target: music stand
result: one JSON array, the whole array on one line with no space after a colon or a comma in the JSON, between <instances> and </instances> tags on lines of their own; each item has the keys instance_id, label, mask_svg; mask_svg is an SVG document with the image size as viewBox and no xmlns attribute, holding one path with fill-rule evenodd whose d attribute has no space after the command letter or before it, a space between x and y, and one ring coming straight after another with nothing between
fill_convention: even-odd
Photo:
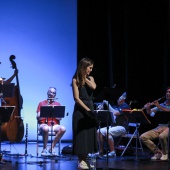
<instances>
[{"instance_id":1,"label":"music stand","mask_svg":"<svg viewBox=\"0 0 170 170\"><path fill-rule=\"evenodd\" d=\"M10 97L10 98L14 96L14 90L15 84L14 83L11 83L7 84L2 84L4 85L0 84L0 92L2 92L3 93L3 97Z\"/></svg>"},{"instance_id":2,"label":"music stand","mask_svg":"<svg viewBox=\"0 0 170 170\"><path fill-rule=\"evenodd\" d=\"M96 119L98 123L99 129L99 135L100 133L101 125L101 121L102 123L106 123L107 125L107 141L108 143L108 133L109 127L108 129L109 124L111 124L115 122L115 119L113 113L108 110L95 110L96 115ZM99 149L101 145L100 139L99 137ZM108 155L108 145L107 143L107 148L106 151ZM108 162L108 157L107 160Z\"/></svg>"},{"instance_id":3,"label":"music stand","mask_svg":"<svg viewBox=\"0 0 170 170\"><path fill-rule=\"evenodd\" d=\"M0 107L0 154L2 154L1 147L1 124L9 121L10 117L14 110L15 106L4 106ZM4 162L2 162L2 158L1 157L0 163L4 164Z\"/></svg>"},{"instance_id":4,"label":"music stand","mask_svg":"<svg viewBox=\"0 0 170 170\"><path fill-rule=\"evenodd\" d=\"M125 109L124 114L127 119L129 123L135 123L136 125L136 129L133 134L127 145L122 153L122 155L123 155L130 143L134 136L136 135L136 159L134 160L138 161L138 156L137 151L138 153L137 149L138 151L138 139L143 153L144 154L141 141L140 142L139 135L139 131L138 131L140 124L149 124L151 123L148 119L143 111L144 110L139 109L135 109L133 110L126 110Z\"/></svg>"},{"instance_id":5,"label":"music stand","mask_svg":"<svg viewBox=\"0 0 170 170\"><path fill-rule=\"evenodd\" d=\"M40 117L47 118L47 119L49 118L53 119L54 118L64 118L65 114L65 106L41 106L40 111ZM52 120L51 125L51 135L53 130L53 126L54 124ZM52 148L52 134L51 136L51 150Z\"/></svg>"},{"instance_id":6,"label":"music stand","mask_svg":"<svg viewBox=\"0 0 170 170\"><path fill-rule=\"evenodd\" d=\"M110 114L109 107L109 103L111 100L115 100L119 97L115 97L118 96L118 89L116 92L114 88L115 86L111 88L105 87L94 100L96 101L107 100L108 102L107 108L109 109L105 110L107 112L106 116L107 130L107 134L106 139L107 137L106 141L107 139L106 148L107 148L106 151L107 156L106 161L107 159L107 164L105 169L111 170L113 168L108 168L108 134L109 126L108 128L109 121L108 123L109 119L109 114L110 116L109 112Z\"/></svg>"},{"instance_id":7,"label":"music stand","mask_svg":"<svg viewBox=\"0 0 170 170\"><path fill-rule=\"evenodd\" d=\"M106 110L94 110L94 111L96 114L96 118L98 122L109 123L107 124L112 123L116 122L115 121L114 118L114 114L113 116L112 112L109 111L109 112Z\"/></svg>"}]
</instances>

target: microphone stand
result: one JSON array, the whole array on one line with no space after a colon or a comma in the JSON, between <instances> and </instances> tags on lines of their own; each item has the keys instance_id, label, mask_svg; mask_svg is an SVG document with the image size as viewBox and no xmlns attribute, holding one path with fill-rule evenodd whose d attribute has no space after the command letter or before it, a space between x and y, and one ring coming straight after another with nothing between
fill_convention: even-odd
<instances>
[{"instance_id":1,"label":"microphone stand","mask_svg":"<svg viewBox=\"0 0 170 170\"><path fill-rule=\"evenodd\" d=\"M108 142L109 128L109 116L110 112L109 105L110 107L109 102L110 101L106 101L109 103L106 103L108 104L104 103L98 106L99 111L104 105L104 104L108 105L107 106L106 114L107 112L106 119L106 130L107 128L106 135L106 165L105 170L111 170L108 166L108 162L109 164L108 160L109 156L108 158L108 153L109 149L108 146ZM100 123L102 122L99 122L99 135L100 133ZM100 138L99 141L99 145L101 145L100 142Z\"/></svg>"}]
</instances>

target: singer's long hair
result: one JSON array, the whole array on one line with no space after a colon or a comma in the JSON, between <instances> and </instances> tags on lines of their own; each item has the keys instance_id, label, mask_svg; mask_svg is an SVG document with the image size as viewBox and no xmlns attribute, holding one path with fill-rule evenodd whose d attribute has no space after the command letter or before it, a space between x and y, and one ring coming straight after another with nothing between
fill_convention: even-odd
<instances>
[{"instance_id":1,"label":"singer's long hair","mask_svg":"<svg viewBox=\"0 0 170 170\"><path fill-rule=\"evenodd\" d=\"M88 67L94 64L93 60L92 60L89 58L85 58L81 59L78 65L78 67L73 77L74 78L76 79L77 85L80 89L85 83L85 76L87 67Z\"/></svg>"}]
</instances>

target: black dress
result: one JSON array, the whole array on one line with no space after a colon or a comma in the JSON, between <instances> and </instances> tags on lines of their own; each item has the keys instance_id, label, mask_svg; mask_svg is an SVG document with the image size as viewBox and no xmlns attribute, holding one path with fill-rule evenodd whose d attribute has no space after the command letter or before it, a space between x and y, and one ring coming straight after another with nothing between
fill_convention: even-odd
<instances>
[{"instance_id":1,"label":"black dress","mask_svg":"<svg viewBox=\"0 0 170 170\"><path fill-rule=\"evenodd\" d=\"M97 132L96 126L96 122L94 118L90 116L86 110L79 105L75 103L72 122L73 134L73 154L79 155L80 154L86 154L90 153L97 152L97 141L96 130ZM93 101L93 90L92 90L86 85L79 89L79 96L80 98L84 103L87 106L93 111L94 110Z\"/></svg>"}]
</instances>

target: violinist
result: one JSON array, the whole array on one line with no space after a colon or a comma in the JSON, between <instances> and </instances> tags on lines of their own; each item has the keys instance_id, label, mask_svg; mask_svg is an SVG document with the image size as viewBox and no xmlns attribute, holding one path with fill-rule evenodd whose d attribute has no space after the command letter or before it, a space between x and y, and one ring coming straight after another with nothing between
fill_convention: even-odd
<instances>
[{"instance_id":1,"label":"violinist","mask_svg":"<svg viewBox=\"0 0 170 170\"><path fill-rule=\"evenodd\" d=\"M154 129L148 131L144 133L140 136L142 143L146 145L154 155L155 156L151 157L151 160L160 160L164 161L168 160L168 144L167 137L168 139L169 128L167 124L160 124L159 126ZM159 105L159 101L157 100L151 103L147 103L144 107L146 110L147 114L148 114L153 117L158 111L170 112L170 87L167 87L166 92L165 98L166 96L166 101L160 104ZM159 139L161 146L162 150L159 149L152 140ZM155 107L152 108L150 107L154 105Z\"/></svg>"},{"instance_id":2,"label":"violinist","mask_svg":"<svg viewBox=\"0 0 170 170\"><path fill-rule=\"evenodd\" d=\"M43 143L43 149L41 153L42 156L48 156L50 152L53 156L57 156L57 155L54 148L57 143L61 138L64 134L66 130L65 127L60 125L59 123L61 119L62 118L44 118L40 117L40 110L41 106L60 106L60 103L55 101L56 92L56 88L54 87L50 87L47 92L47 100L41 101L38 106L37 111L37 118L39 126L39 130L42 135ZM55 133L56 135L52 143L52 146L47 151L48 134L49 130L50 132L51 130L52 126L54 128L52 129Z\"/></svg>"}]
</instances>

